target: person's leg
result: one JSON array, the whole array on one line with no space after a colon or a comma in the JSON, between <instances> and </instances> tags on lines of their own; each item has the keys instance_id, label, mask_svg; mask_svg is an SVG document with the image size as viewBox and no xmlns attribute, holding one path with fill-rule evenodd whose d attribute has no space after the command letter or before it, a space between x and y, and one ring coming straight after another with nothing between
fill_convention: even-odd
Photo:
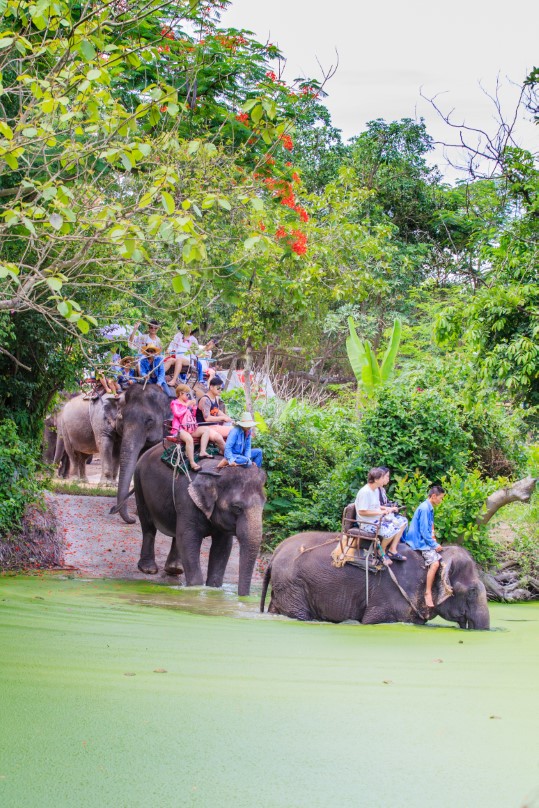
<instances>
[{"instance_id":1,"label":"person's leg","mask_svg":"<svg viewBox=\"0 0 539 808\"><path fill-rule=\"evenodd\" d=\"M194 460L194 446L193 439L190 433L182 429L178 432L181 439L185 445L185 451L190 465L193 470L199 470L200 466L197 465Z\"/></svg>"},{"instance_id":2,"label":"person's leg","mask_svg":"<svg viewBox=\"0 0 539 808\"><path fill-rule=\"evenodd\" d=\"M397 549L402 537L404 530L404 525L396 534L394 538L390 540L389 552L393 553L397 552ZM402 557L405 558L405 556Z\"/></svg>"},{"instance_id":3,"label":"person's leg","mask_svg":"<svg viewBox=\"0 0 539 808\"><path fill-rule=\"evenodd\" d=\"M174 369L173 376L170 383L170 386L175 386L178 380L178 376L183 372L183 366L185 365L188 367L189 364L185 357L177 356L174 365Z\"/></svg>"},{"instance_id":4,"label":"person's leg","mask_svg":"<svg viewBox=\"0 0 539 808\"><path fill-rule=\"evenodd\" d=\"M440 561L436 561L428 567L426 582L425 599L426 604L429 608L433 608L434 604L432 594L432 588L436 574L438 570L440 565Z\"/></svg>"},{"instance_id":5,"label":"person's leg","mask_svg":"<svg viewBox=\"0 0 539 808\"><path fill-rule=\"evenodd\" d=\"M220 453L224 455L225 442L221 434L216 430L210 427L210 441L214 443L218 448Z\"/></svg>"},{"instance_id":6,"label":"person's leg","mask_svg":"<svg viewBox=\"0 0 539 808\"><path fill-rule=\"evenodd\" d=\"M256 464L259 468L262 466L262 462L263 456L261 448L251 448L251 458L252 462Z\"/></svg>"},{"instance_id":7,"label":"person's leg","mask_svg":"<svg viewBox=\"0 0 539 808\"><path fill-rule=\"evenodd\" d=\"M193 433L195 437L200 437L200 444L199 457L210 457L207 453L207 448L210 436L210 429L203 427L198 427L195 433Z\"/></svg>"}]
</instances>

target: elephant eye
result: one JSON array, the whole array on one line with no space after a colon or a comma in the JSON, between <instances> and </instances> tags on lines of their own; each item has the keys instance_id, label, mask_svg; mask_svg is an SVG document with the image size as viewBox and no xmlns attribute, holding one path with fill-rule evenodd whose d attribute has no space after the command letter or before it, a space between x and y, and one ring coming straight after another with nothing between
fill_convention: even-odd
<instances>
[{"instance_id":1,"label":"elephant eye","mask_svg":"<svg viewBox=\"0 0 539 808\"><path fill-rule=\"evenodd\" d=\"M234 502L230 504L230 508L233 512L237 513L241 512L244 508L243 503L239 502Z\"/></svg>"}]
</instances>

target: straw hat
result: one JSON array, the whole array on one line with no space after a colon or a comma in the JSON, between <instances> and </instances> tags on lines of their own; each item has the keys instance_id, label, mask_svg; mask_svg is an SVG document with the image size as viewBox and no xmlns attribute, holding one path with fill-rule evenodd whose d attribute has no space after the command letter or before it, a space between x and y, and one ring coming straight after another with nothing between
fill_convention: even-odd
<instances>
[{"instance_id":1,"label":"straw hat","mask_svg":"<svg viewBox=\"0 0 539 808\"><path fill-rule=\"evenodd\" d=\"M244 428L248 428L255 427L256 423L253 419L251 414L247 411L242 414L241 420L235 421L237 425Z\"/></svg>"},{"instance_id":2,"label":"straw hat","mask_svg":"<svg viewBox=\"0 0 539 808\"><path fill-rule=\"evenodd\" d=\"M130 356L126 356L121 359L119 363L121 367L126 367L135 362L136 361L135 357Z\"/></svg>"},{"instance_id":3,"label":"straw hat","mask_svg":"<svg viewBox=\"0 0 539 808\"><path fill-rule=\"evenodd\" d=\"M155 344L151 343L149 343L142 348L142 352L146 354L152 352L156 354L160 353L159 352L159 349Z\"/></svg>"}]
</instances>

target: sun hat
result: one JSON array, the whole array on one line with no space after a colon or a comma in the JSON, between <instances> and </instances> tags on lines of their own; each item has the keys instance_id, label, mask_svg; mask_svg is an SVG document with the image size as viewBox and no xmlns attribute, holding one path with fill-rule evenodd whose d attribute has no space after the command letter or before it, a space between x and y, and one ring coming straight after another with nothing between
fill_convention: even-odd
<instances>
[{"instance_id":1,"label":"sun hat","mask_svg":"<svg viewBox=\"0 0 539 808\"><path fill-rule=\"evenodd\" d=\"M236 425L246 428L255 427L257 423L253 419L251 414L246 411L242 415L240 420L236 421Z\"/></svg>"},{"instance_id":2,"label":"sun hat","mask_svg":"<svg viewBox=\"0 0 539 808\"><path fill-rule=\"evenodd\" d=\"M124 367L135 362L136 358L132 356L126 356L121 359L119 363L121 367Z\"/></svg>"},{"instance_id":3,"label":"sun hat","mask_svg":"<svg viewBox=\"0 0 539 808\"><path fill-rule=\"evenodd\" d=\"M152 343L149 343L142 348L142 352L146 354L152 352L157 353L155 354L159 353L159 349L156 345Z\"/></svg>"}]
</instances>

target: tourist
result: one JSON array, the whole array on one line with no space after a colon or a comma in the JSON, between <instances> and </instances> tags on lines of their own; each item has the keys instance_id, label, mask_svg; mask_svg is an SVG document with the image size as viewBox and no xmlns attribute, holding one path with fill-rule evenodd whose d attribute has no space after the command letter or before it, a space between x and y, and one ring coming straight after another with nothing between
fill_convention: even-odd
<instances>
[{"instance_id":1,"label":"tourist","mask_svg":"<svg viewBox=\"0 0 539 808\"><path fill-rule=\"evenodd\" d=\"M157 332L160 327L160 323L157 320L153 319L148 322L148 334L141 334L137 332L140 325L140 320L136 323L128 339L128 344L130 348L136 351L139 356L143 354L143 348L148 345L151 344L157 347L158 351L158 355L162 354L163 348L161 341L157 335Z\"/></svg>"},{"instance_id":2,"label":"tourist","mask_svg":"<svg viewBox=\"0 0 539 808\"><path fill-rule=\"evenodd\" d=\"M143 357L140 361L140 373L142 377L146 377L149 384L159 384L167 395L170 395L169 389L165 377L163 362L163 358L159 353L159 349L157 345L149 343L142 348Z\"/></svg>"},{"instance_id":3,"label":"tourist","mask_svg":"<svg viewBox=\"0 0 539 808\"><path fill-rule=\"evenodd\" d=\"M389 468L382 466L378 467L385 472L385 476L381 479L381 485L378 489L378 493L380 505L390 510L384 518L384 521L392 523L406 529L408 525L408 519L404 516L398 513L399 509L395 504L389 505L388 497L386 492L386 488L390 481L390 472Z\"/></svg>"},{"instance_id":4,"label":"tourist","mask_svg":"<svg viewBox=\"0 0 539 808\"><path fill-rule=\"evenodd\" d=\"M224 438L209 427L198 426L195 416L196 402L190 399L190 388L185 384L179 384L176 389L176 399L170 402L173 415L172 429L171 434L174 436L178 435L185 445L186 454L192 470L197 471L202 467L194 461L194 438L200 438L200 445L199 458L211 457L206 451L210 439L217 444L222 453L225 449Z\"/></svg>"},{"instance_id":5,"label":"tourist","mask_svg":"<svg viewBox=\"0 0 539 808\"><path fill-rule=\"evenodd\" d=\"M433 609L434 605L432 594L432 588L436 573L440 565L442 548L436 540L434 529L434 510L442 501L445 495L445 491L442 486L436 485L428 491L428 497L415 511L408 530L406 541L411 548L421 551L425 564L428 568L426 581L425 600L426 606Z\"/></svg>"},{"instance_id":6,"label":"tourist","mask_svg":"<svg viewBox=\"0 0 539 808\"><path fill-rule=\"evenodd\" d=\"M397 549L406 526L396 526L389 520L385 520L386 515L394 513L394 508L381 505L377 490L381 485L386 476L386 472L381 468L377 467L370 469L367 480L367 484L360 489L355 499L356 517L362 530L375 534L378 526L378 535L384 555L383 560L387 566L393 561L406 562L406 557L400 554Z\"/></svg>"},{"instance_id":7,"label":"tourist","mask_svg":"<svg viewBox=\"0 0 539 808\"><path fill-rule=\"evenodd\" d=\"M196 416L198 423L211 424L214 429L226 438L229 434L232 428L232 419L226 412L226 406L218 394L222 390L223 382L219 376L214 376L209 383L208 392L199 399Z\"/></svg>"}]
</instances>

